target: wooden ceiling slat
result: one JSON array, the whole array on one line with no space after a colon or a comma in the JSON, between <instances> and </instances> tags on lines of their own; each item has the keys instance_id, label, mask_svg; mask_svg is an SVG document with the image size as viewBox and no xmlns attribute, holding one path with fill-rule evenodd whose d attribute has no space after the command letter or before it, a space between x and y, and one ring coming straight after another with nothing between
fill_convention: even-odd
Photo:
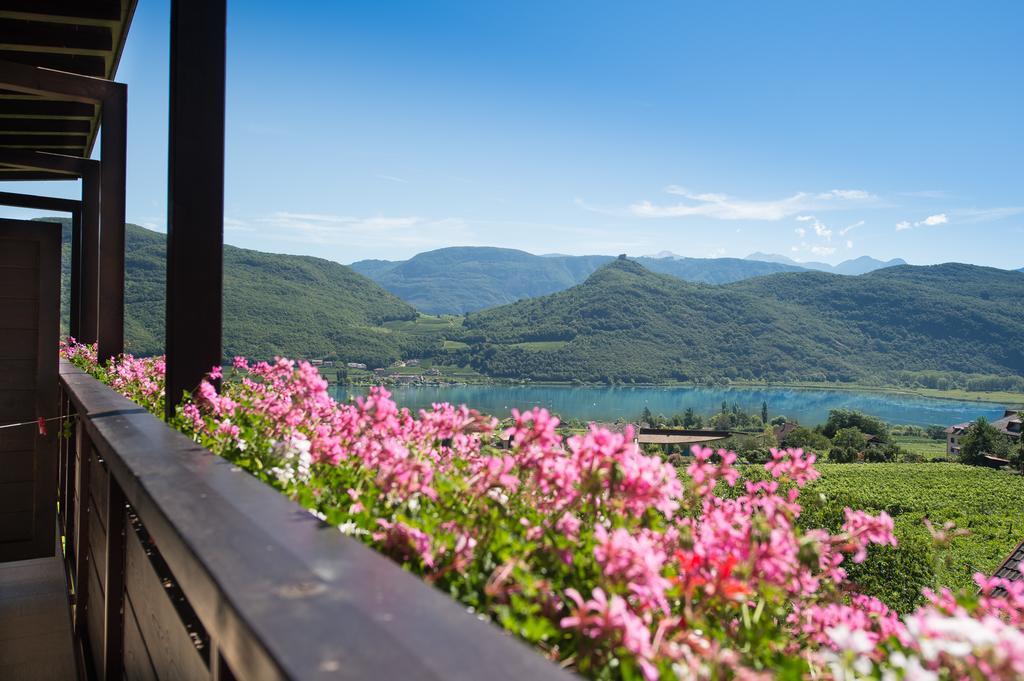
<instances>
[{"instance_id":1,"label":"wooden ceiling slat","mask_svg":"<svg viewBox=\"0 0 1024 681\"><path fill-rule=\"evenodd\" d=\"M106 64L107 60L104 56L42 52L28 52L20 50L0 50L0 60L4 60L86 75L96 77L104 77L106 73Z\"/></svg>"},{"instance_id":2,"label":"wooden ceiling slat","mask_svg":"<svg viewBox=\"0 0 1024 681\"><path fill-rule=\"evenodd\" d=\"M51 133L55 134L66 133L87 134L91 132L91 124L90 120L74 119L47 118L42 119L28 118L0 118L0 133Z\"/></svg>"},{"instance_id":3,"label":"wooden ceiling slat","mask_svg":"<svg viewBox=\"0 0 1024 681\"><path fill-rule=\"evenodd\" d=\"M26 134L6 134L0 133L0 147L23 148L60 148L64 149L71 148L84 148L88 142L87 135L70 134L66 135Z\"/></svg>"},{"instance_id":4,"label":"wooden ceiling slat","mask_svg":"<svg viewBox=\"0 0 1024 681\"><path fill-rule=\"evenodd\" d=\"M71 50L86 50L102 52L110 52L113 48L113 38L111 28L104 26L92 26L0 18L0 45L13 47L17 50L20 45L26 48L49 48Z\"/></svg>"},{"instance_id":5,"label":"wooden ceiling slat","mask_svg":"<svg viewBox=\"0 0 1024 681\"><path fill-rule=\"evenodd\" d=\"M67 20L71 21L80 20L119 21L122 16L122 4L120 0L4 0L0 15L13 15L21 17L35 17L56 20Z\"/></svg>"},{"instance_id":6,"label":"wooden ceiling slat","mask_svg":"<svg viewBox=\"0 0 1024 681\"><path fill-rule=\"evenodd\" d=\"M34 98L32 99L17 99L5 100L0 103L0 117L56 117L68 119L90 119L96 115L96 106L88 103Z\"/></svg>"}]
</instances>

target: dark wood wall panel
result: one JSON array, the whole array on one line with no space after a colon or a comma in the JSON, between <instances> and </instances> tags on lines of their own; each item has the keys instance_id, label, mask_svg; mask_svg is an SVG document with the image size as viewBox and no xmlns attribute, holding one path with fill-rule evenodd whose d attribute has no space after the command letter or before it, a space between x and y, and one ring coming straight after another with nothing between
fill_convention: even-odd
<instances>
[{"instance_id":1,"label":"dark wood wall panel","mask_svg":"<svg viewBox=\"0 0 1024 681\"><path fill-rule=\"evenodd\" d=\"M31 510L33 506L34 484L31 475L29 481L7 482L0 482L0 513L14 513Z\"/></svg>"},{"instance_id":2,"label":"dark wood wall panel","mask_svg":"<svg viewBox=\"0 0 1024 681\"><path fill-rule=\"evenodd\" d=\"M103 592L93 565L88 568L88 605L86 609L86 629L89 648L90 653L96 667L96 678L103 678L102 670L103 650Z\"/></svg>"},{"instance_id":3,"label":"dark wood wall panel","mask_svg":"<svg viewBox=\"0 0 1024 681\"><path fill-rule=\"evenodd\" d=\"M0 331L19 329L26 329L34 331L38 328L38 301L31 299L8 299L4 305L4 315L0 317Z\"/></svg>"},{"instance_id":4,"label":"dark wood wall panel","mask_svg":"<svg viewBox=\"0 0 1024 681\"><path fill-rule=\"evenodd\" d=\"M31 425L18 428L10 428L0 430L0 452L24 451L33 449L35 442L35 435L36 431Z\"/></svg>"},{"instance_id":5,"label":"dark wood wall panel","mask_svg":"<svg viewBox=\"0 0 1024 681\"><path fill-rule=\"evenodd\" d=\"M0 483L29 482L34 479L34 462L33 451L30 449L4 451L0 449Z\"/></svg>"},{"instance_id":6,"label":"dark wood wall panel","mask_svg":"<svg viewBox=\"0 0 1024 681\"><path fill-rule=\"evenodd\" d=\"M0 392L0 423L21 423L32 422L36 421L34 400L35 390L5 390ZM18 429L27 429L34 433L33 426L22 426Z\"/></svg>"},{"instance_id":7,"label":"dark wood wall panel","mask_svg":"<svg viewBox=\"0 0 1024 681\"><path fill-rule=\"evenodd\" d=\"M89 520L88 530L89 534L89 548L90 560L97 572L101 587L105 590L106 546L107 539L105 529L101 523L96 510L95 502L91 500L92 508L88 514Z\"/></svg>"},{"instance_id":8,"label":"dark wood wall panel","mask_svg":"<svg viewBox=\"0 0 1024 681\"><path fill-rule=\"evenodd\" d=\"M104 531L108 525L106 515L106 502L108 494L109 477L106 469L95 455L90 458L90 469L89 480L90 494L93 501L92 505L95 513L98 515L100 523Z\"/></svg>"},{"instance_id":9,"label":"dark wood wall panel","mask_svg":"<svg viewBox=\"0 0 1024 681\"><path fill-rule=\"evenodd\" d=\"M35 362L30 359L0 359L0 390L17 389L21 390L32 389L35 384ZM9 429L4 429L0 434L0 450L2 450L5 434ZM31 429L24 429L31 436Z\"/></svg>"},{"instance_id":10,"label":"dark wood wall panel","mask_svg":"<svg viewBox=\"0 0 1024 681\"><path fill-rule=\"evenodd\" d=\"M0 513L0 542L8 542L23 541L31 538L33 531L33 513L29 511L28 512L8 513Z\"/></svg>"},{"instance_id":11,"label":"dark wood wall panel","mask_svg":"<svg viewBox=\"0 0 1024 681\"><path fill-rule=\"evenodd\" d=\"M0 333L0 359L30 359L34 360L37 356L38 332L33 329L16 329L14 330L6 330Z\"/></svg>"},{"instance_id":12,"label":"dark wood wall panel","mask_svg":"<svg viewBox=\"0 0 1024 681\"><path fill-rule=\"evenodd\" d=\"M38 266L38 244L28 241L19 241L11 240L0 252L0 269L6 269L10 268L15 269L36 269Z\"/></svg>"},{"instance_id":13,"label":"dark wood wall panel","mask_svg":"<svg viewBox=\"0 0 1024 681\"><path fill-rule=\"evenodd\" d=\"M125 600L124 675L125 681L159 681L157 676L141 633L135 613L129 598Z\"/></svg>"},{"instance_id":14,"label":"dark wood wall panel","mask_svg":"<svg viewBox=\"0 0 1024 681\"><path fill-rule=\"evenodd\" d=\"M38 277L33 268L0 267L0 298L7 299L11 298L34 299L38 297Z\"/></svg>"},{"instance_id":15,"label":"dark wood wall panel","mask_svg":"<svg viewBox=\"0 0 1024 681\"><path fill-rule=\"evenodd\" d=\"M158 678L163 679L193 679L198 680L209 678L209 670L196 648L175 606L168 597L164 583L154 568L136 532L130 528L127 532L127 543L125 577L126 600L134 610L145 647L148 651Z\"/></svg>"}]
</instances>

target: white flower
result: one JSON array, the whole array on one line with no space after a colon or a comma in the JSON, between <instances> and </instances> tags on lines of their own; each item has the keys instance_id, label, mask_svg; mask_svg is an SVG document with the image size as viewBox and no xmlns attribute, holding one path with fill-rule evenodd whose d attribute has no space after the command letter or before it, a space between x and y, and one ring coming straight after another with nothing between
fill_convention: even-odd
<instances>
[{"instance_id":1,"label":"white flower","mask_svg":"<svg viewBox=\"0 0 1024 681\"><path fill-rule=\"evenodd\" d=\"M363 536L371 534L366 530L358 527L354 521L349 521L339 525L338 530L343 534L351 536Z\"/></svg>"}]
</instances>

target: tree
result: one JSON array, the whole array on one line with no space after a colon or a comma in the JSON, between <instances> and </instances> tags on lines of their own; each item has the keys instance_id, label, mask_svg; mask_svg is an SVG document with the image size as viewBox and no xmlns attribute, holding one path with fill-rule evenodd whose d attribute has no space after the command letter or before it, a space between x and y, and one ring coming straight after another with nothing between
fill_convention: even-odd
<instances>
[{"instance_id":1,"label":"tree","mask_svg":"<svg viewBox=\"0 0 1024 681\"><path fill-rule=\"evenodd\" d=\"M967 464L977 464L981 463L985 455L989 455L1004 458L1009 454L1009 443L1007 438L984 417L979 417L966 431L961 440L960 453L961 462Z\"/></svg>"},{"instance_id":2,"label":"tree","mask_svg":"<svg viewBox=\"0 0 1024 681\"><path fill-rule=\"evenodd\" d=\"M828 460L833 463L853 463L856 459L859 452L855 449L850 447L834 446L828 451Z\"/></svg>"},{"instance_id":3,"label":"tree","mask_svg":"<svg viewBox=\"0 0 1024 681\"><path fill-rule=\"evenodd\" d=\"M865 461L890 463L898 460L910 463L905 458L907 453L897 445L893 444L874 444L867 447L864 454Z\"/></svg>"},{"instance_id":4,"label":"tree","mask_svg":"<svg viewBox=\"0 0 1024 681\"><path fill-rule=\"evenodd\" d=\"M887 424L879 418L848 409L834 409L829 412L828 418L822 432L831 439L840 429L855 427L864 434L873 435L880 441L889 442L890 434Z\"/></svg>"},{"instance_id":5,"label":"tree","mask_svg":"<svg viewBox=\"0 0 1024 681\"><path fill-rule=\"evenodd\" d=\"M646 424L649 426L655 426L653 415L649 408L650 407L645 406L642 413L641 418L641 424Z\"/></svg>"},{"instance_id":6,"label":"tree","mask_svg":"<svg viewBox=\"0 0 1024 681\"><path fill-rule=\"evenodd\" d=\"M761 410L761 416L762 424L767 424L769 419L768 418L768 409L767 402L763 400Z\"/></svg>"},{"instance_id":7,"label":"tree","mask_svg":"<svg viewBox=\"0 0 1024 681\"><path fill-rule=\"evenodd\" d=\"M840 448L851 449L858 453L863 451L867 443L867 439L863 432L858 428L854 427L847 427L839 430L835 433L832 439L832 446Z\"/></svg>"},{"instance_id":8,"label":"tree","mask_svg":"<svg viewBox=\"0 0 1024 681\"><path fill-rule=\"evenodd\" d=\"M818 453L828 450L830 446L830 442L827 437L821 434L804 427L798 427L792 431L786 439L785 443L787 447L798 448Z\"/></svg>"}]
</instances>

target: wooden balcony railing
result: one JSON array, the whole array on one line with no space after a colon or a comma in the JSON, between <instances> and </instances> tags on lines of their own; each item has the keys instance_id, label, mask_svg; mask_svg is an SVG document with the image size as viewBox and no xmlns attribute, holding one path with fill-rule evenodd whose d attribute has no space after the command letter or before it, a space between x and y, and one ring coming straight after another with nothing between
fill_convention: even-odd
<instances>
[{"instance_id":1,"label":"wooden balcony railing","mask_svg":"<svg viewBox=\"0 0 1024 681\"><path fill-rule=\"evenodd\" d=\"M65 536L65 558L75 603L74 631L88 677L100 679L461 679L565 681L574 677L489 623L480 621L449 598L355 540L322 523L276 491L203 448L67 362L61 362L60 380L64 413L73 416L73 436L62 443L59 521Z\"/></svg>"}]
</instances>

